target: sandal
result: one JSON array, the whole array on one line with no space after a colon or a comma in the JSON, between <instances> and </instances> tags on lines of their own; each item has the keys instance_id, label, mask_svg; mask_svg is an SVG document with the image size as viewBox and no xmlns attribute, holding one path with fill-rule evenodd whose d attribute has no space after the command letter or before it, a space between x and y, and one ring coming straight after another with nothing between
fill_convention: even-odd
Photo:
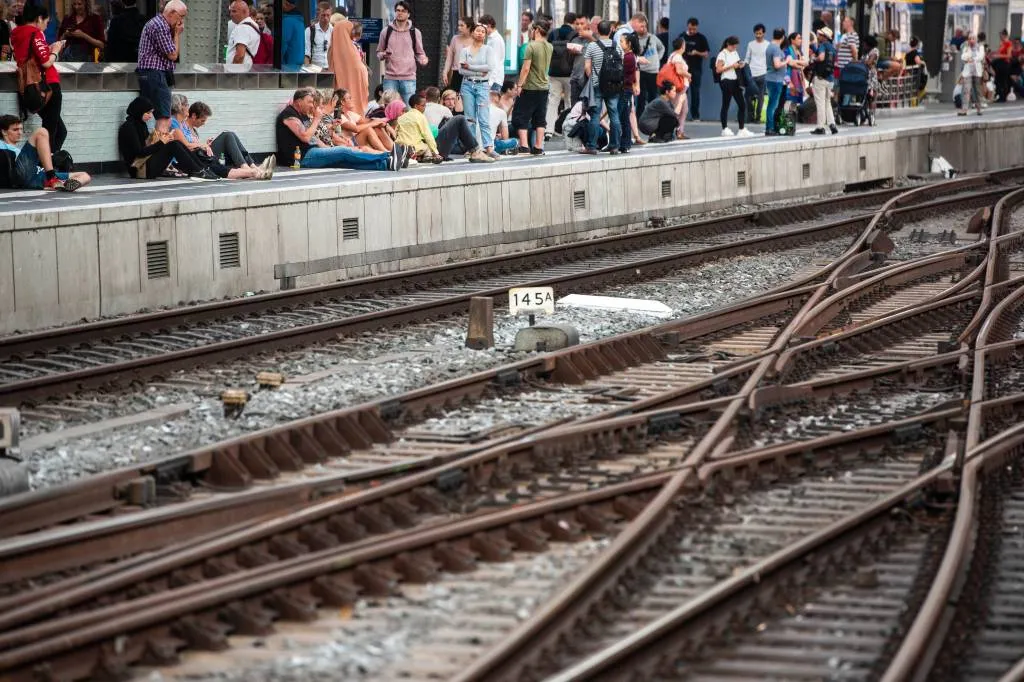
<instances>
[{"instance_id":1,"label":"sandal","mask_svg":"<svg viewBox=\"0 0 1024 682\"><path fill-rule=\"evenodd\" d=\"M186 178L189 176L187 174L183 173L177 169L170 166L163 172L162 177L177 178Z\"/></svg>"}]
</instances>

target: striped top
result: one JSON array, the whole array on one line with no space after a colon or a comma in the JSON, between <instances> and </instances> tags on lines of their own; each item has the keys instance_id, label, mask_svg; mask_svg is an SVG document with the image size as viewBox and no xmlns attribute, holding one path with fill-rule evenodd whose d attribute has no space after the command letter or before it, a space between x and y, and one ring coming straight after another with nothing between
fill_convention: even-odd
<instances>
[{"instance_id":1,"label":"striped top","mask_svg":"<svg viewBox=\"0 0 1024 682\"><path fill-rule=\"evenodd\" d=\"M859 36L854 30L849 33L843 34L836 43L836 49L837 53L836 62L836 66L841 69L853 61L853 54L855 49L859 50L860 44L860 40Z\"/></svg>"}]
</instances>

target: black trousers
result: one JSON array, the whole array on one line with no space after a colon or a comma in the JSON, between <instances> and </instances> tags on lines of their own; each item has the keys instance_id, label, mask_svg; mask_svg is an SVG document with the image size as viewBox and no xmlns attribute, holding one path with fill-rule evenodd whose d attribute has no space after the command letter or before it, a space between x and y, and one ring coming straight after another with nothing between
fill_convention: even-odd
<instances>
[{"instance_id":1,"label":"black trousers","mask_svg":"<svg viewBox=\"0 0 1024 682\"><path fill-rule=\"evenodd\" d=\"M722 99L720 115L720 121L723 129L727 127L728 123L728 113L731 101L735 101L737 108L737 112L738 124L741 129L745 126L745 114L746 105L743 99L738 79L721 79L720 84L722 95Z\"/></svg>"},{"instance_id":2,"label":"black trousers","mask_svg":"<svg viewBox=\"0 0 1024 682\"><path fill-rule=\"evenodd\" d=\"M647 104L659 96L657 84L657 73L650 73L639 71L639 78L640 94L637 100L636 113L638 120Z\"/></svg>"},{"instance_id":3,"label":"black trousers","mask_svg":"<svg viewBox=\"0 0 1024 682\"><path fill-rule=\"evenodd\" d=\"M61 117L62 101L62 91L59 83L49 84L51 95L47 103L38 113L41 119L42 125L48 132L51 147L51 151L55 152L61 149L67 137L67 130Z\"/></svg>"},{"instance_id":4,"label":"black trousers","mask_svg":"<svg viewBox=\"0 0 1024 682\"><path fill-rule=\"evenodd\" d=\"M475 151L479 146L467 120L464 115L459 114L447 120L439 130L436 140L439 155L443 158L449 158L456 141L464 151L469 152Z\"/></svg>"},{"instance_id":5,"label":"black trousers","mask_svg":"<svg viewBox=\"0 0 1024 682\"><path fill-rule=\"evenodd\" d=\"M215 158L219 158L221 154L225 154L225 159L230 167L236 168L249 164L255 163L251 156L242 144L239 138L234 132L226 131L217 136L212 143L211 148Z\"/></svg>"},{"instance_id":6,"label":"black trousers","mask_svg":"<svg viewBox=\"0 0 1024 682\"><path fill-rule=\"evenodd\" d=\"M703 58L700 63L696 68L690 66L691 80L690 86L687 92L689 101L691 118L696 121L700 120L700 106L701 100L700 93L703 74Z\"/></svg>"},{"instance_id":7,"label":"black trousers","mask_svg":"<svg viewBox=\"0 0 1024 682\"><path fill-rule=\"evenodd\" d=\"M998 101L1005 102L1011 88L1010 69L1010 65L1006 60L1000 59L993 59L991 62L994 73L996 89L996 97Z\"/></svg>"},{"instance_id":8,"label":"black trousers","mask_svg":"<svg viewBox=\"0 0 1024 682\"><path fill-rule=\"evenodd\" d=\"M153 153L146 162L145 171L146 179L160 178L173 159L180 171L190 174L199 173L204 167L187 147L177 141L164 144Z\"/></svg>"}]
</instances>

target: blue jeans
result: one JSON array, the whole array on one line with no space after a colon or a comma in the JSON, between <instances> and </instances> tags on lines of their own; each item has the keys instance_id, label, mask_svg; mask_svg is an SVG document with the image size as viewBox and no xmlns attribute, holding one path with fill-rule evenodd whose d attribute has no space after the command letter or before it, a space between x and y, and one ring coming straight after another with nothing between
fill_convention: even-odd
<instances>
[{"instance_id":1,"label":"blue jeans","mask_svg":"<svg viewBox=\"0 0 1024 682\"><path fill-rule=\"evenodd\" d=\"M601 131L600 118L603 102L607 107L610 127L609 140L609 149L618 149L620 145L620 139L622 132L619 116L617 115L620 97L618 94L611 96L604 96L595 87L594 94L594 100L589 108L590 122L590 132L587 142L588 149L596 149L596 144Z\"/></svg>"},{"instance_id":2,"label":"blue jeans","mask_svg":"<svg viewBox=\"0 0 1024 682\"><path fill-rule=\"evenodd\" d=\"M463 101L464 113L471 125L476 124L479 130L478 138L485 149L493 146L494 142L490 125L490 105L489 86L486 81L473 81L464 77L461 87L461 94Z\"/></svg>"},{"instance_id":3,"label":"blue jeans","mask_svg":"<svg viewBox=\"0 0 1024 682\"><path fill-rule=\"evenodd\" d=\"M786 87L784 82L767 82L768 99L766 111L766 132L772 132L776 131L776 113Z\"/></svg>"},{"instance_id":4,"label":"blue jeans","mask_svg":"<svg viewBox=\"0 0 1024 682\"><path fill-rule=\"evenodd\" d=\"M634 96L630 93L625 93L618 98L617 115L619 119L620 127L620 135L619 148L621 152L630 149L632 145L632 135L630 123L630 115L633 105Z\"/></svg>"},{"instance_id":5,"label":"blue jeans","mask_svg":"<svg viewBox=\"0 0 1024 682\"><path fill-rule=\"evenodd\" d=\"M34 189L42 189L45 178L45 173L41 167L37 149L30 143L26 142L16 157L12 184L17 188ZM60 180L67 180L70 174L59 171L56 175Z\"/></svg>"},{"instance_id":6,"label":"blue jeans","mask_svg":"<svg viewBox=\"0 0 1024 682\"><path fill-rule=\"evenodd\" d=\"M150 100L154 107L154 118L159 119L165 119L170 117L171 109L171 90L167 81L167 73L161 70L147 69L136 69L140 94Z\"/></svg>"},{"instance_id":7,"label":"blue jeans","mask_svg":"<svg viewBox=\"0 0 1024 682\"><path fill-rule=\"evenodd\" d=\"M302 168L347 168L357 170L387 170L390 153L386 152L369 153L346 147L315 147L307 151L300 164Z\"/></svg>"},{"instance_id":8,"label":"blue jeans","mask_svg":"<svg viewBox=\"0 0 1024 682\"><path fill-rule=\"evenodd\" d=\"M383 86L385 90L393 90L397 92L401 95L404 102L408 105L410 97L415 94L416 88L416 80L403 80L383 79Z\"/></svg>"}]
</instances>

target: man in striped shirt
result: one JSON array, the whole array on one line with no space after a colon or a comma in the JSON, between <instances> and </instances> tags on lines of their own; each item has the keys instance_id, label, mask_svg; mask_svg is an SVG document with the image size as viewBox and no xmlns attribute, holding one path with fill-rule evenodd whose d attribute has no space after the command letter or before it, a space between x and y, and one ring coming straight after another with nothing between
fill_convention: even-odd
<instances>
[{"instance_id":1,"label":"man in striped shirt","mask_svg":"<svg viewBox=\"0 0 1024 682\"><path fill-rule=\"evenodd\" d=\"M841 71L847 64L858 60L859 55L860 39L858 34L854 29L854 23L852 18L847 17L842 20L842 34L835 44L837 55L835 78L838 78Z\"/></svg>"}]
</instances>

